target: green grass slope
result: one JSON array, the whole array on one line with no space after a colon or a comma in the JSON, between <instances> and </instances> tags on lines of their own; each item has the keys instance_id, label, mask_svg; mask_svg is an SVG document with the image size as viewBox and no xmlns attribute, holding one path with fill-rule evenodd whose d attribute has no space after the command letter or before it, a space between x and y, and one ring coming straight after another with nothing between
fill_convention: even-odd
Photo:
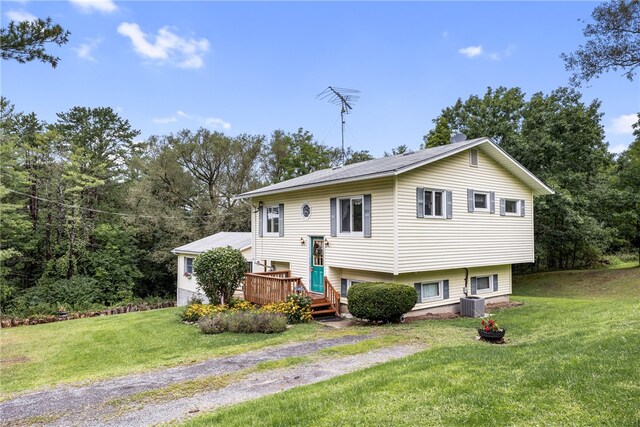
<instances>
[{"instance_id":1,"label":"green grass slope","mask_svg":"<svg viewBox=\"0 0 640 427\"><path fill-rule=\"evenodd\" d=\"M495 317L507 330L508 345L494 345L474 340L477 319L459 319L440 321L426 321L388 327L385 332L431 343L430 349L410 357L339 377L329 381L295 389L204 415L185 423L190 426L303 425L325 426L356 425L464 425L481 426L520 425L640 425L640 371L637 364L640 351L640 268L618 270L547 273L515 278L513 300L523 301L525 306L498 311Z\"/></svg>"}]
</instances>

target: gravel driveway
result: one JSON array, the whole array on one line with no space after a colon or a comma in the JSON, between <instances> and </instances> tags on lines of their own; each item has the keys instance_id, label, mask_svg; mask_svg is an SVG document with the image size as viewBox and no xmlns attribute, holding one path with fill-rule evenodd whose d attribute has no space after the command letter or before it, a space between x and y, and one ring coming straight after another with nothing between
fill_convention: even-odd
<instances>
[{"instance_id":1,"label":"gravel driveway","mask_svg":"<svg viewBox=\"0 0 640 427\"><path fill-rule=\"evenodd\" d=\"M40 424L65 426L78 425L104 425L141 426L185 418L201 411L256 398L290 388L319 381L416 352L420 348L408 346L400 346L385 348L354 356L332 359L331 364L319 362L251 374L224 388L164 402L152 403L126 410L104 403L145 391L160 389L176 383L235 372L250 368L261 362L280 360L288 357L309 355L325 348L354 343L372 338L371 334L333 338L278 346L233 356L216 358L195 364L111 379L81 386L67 385L18 396L13 399L0 403L0 412L3 425Z\"/></svg>"}]
</instances>

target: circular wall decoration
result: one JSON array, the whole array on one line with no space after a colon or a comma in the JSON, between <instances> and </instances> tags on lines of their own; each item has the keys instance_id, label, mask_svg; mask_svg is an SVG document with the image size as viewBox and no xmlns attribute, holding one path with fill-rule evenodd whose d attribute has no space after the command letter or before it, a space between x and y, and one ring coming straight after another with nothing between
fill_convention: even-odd
<instances>
[{"instance_id":1,"label":"circular wall decoration","mask_svg":"<svg viewBox=\"0 0 640 427\"><path fill-rule=\"evenodd\" d=\"M311 214L311 208L309 204L310 203L304 203L302 204L301 209L301 216L303 220L307 220L310 218Z\"/></svg>"}]
</instances>

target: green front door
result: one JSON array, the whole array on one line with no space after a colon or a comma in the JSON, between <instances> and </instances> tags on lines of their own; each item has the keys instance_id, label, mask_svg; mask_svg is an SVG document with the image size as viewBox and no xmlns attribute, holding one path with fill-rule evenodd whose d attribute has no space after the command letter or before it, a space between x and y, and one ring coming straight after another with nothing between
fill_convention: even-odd
<instances>
[{"instance_id":1,"label":"green front door","mask_svg":"<svg viewBox=\"0 0 640 427\"><path fill-rule=\"evenodd\" d=\"M310 290L311 292L324 293L324 237L311 237L311 258L310 262L311 266L311 283Z\"/></svg>"}]
</instances>

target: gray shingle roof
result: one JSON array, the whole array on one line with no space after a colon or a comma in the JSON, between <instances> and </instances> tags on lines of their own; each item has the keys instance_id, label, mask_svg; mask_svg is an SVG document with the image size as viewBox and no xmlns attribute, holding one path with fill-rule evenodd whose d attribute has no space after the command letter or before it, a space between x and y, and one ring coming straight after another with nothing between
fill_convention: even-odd
<instances>
[{"instance_id":1,"label":"gray shingle roof","mask_svg":"<svg viewBox=\"0 0 640 427\"><path fill-rule=\"evenodd\" d=\"M241 194L236 198L245 198L257 195L284 191L307 186L328 184L337 182L370 178L381 176L390 175L419 164L460 151L466 148L488 140L487 138L479 138L404 154L376 159L355 164L321 170Z\"/></svg>"},{"instance_id":2,"label":"gray shingle roof","mask_svg":"<svg viewBox=\"0 0 640 427\"><path fill-rule=\"evenodd\" d=\"M236 249L243 249L251 245L251 232L220 232L198 240L179 247L172 250L173 253L191 253L198 254L214 248L230 246Z\"/></svg>"}]
</instances>

